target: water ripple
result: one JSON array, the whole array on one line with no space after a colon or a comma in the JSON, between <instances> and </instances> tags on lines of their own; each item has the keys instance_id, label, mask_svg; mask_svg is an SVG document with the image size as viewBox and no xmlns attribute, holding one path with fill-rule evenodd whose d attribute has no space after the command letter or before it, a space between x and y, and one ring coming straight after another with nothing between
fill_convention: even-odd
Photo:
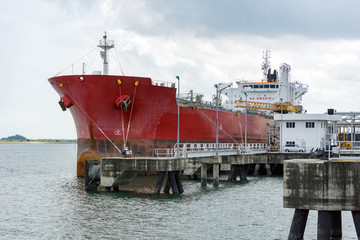
<instances>
[{"instance_id":1,"label":"water ripple","mask_svg":"<svg viewBox=\"0 0 360 240\"><path fill-rule=\"evenodd\" d=\"M76 178L76 149L73 144L0 144L0 174L3 185L0 194L2 209L0 217L0 239L7 239L286 239L290 228L293 210L282 208L282 177L250 177L247 183L233 183L221 181L219 187L213 187L210 180L205 188L200 186L200 181L183 181L185 193L181 195L152 195L156 177L140 177L130 186L117 193L85 193L83 179ZM350 213L346 212L343 215L343 239L357 239ZM310 212L305 237L307 239L316 239L316 212Z\"/></svg>"}]
</instances>

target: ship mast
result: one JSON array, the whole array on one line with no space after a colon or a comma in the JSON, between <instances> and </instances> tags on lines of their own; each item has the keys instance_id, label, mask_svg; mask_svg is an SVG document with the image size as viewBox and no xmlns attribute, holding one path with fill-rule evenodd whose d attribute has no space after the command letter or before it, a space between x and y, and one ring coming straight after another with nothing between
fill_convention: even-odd
<instances>
[{"instance_id":1,"label":"ship mast","mask_svg":"<svg viewBox=\"0 0 360 240\"><path fill-rule=\"evenodd\" d=\"M106 31L105 33L102 40L100 40L100 44L97 46L103 49L104 50L100 52L101 56L102 57L104 61L103 62L103 75L108 75L108 50L109 50L114 47L114 41L112 40L107 40L107 38Z\"/></svg>"},{"instance_id":2,"label":"ship mast","mask_svg":"<svg viewBox=\"0 0 360 240\"><path fill-rule=\"evenodd\" d=\"M267 81L268 70L270 67L270 62L269 60L271 56L270 55L270 50L265 50L263 53L263 58L264 60L262 64L263 76L263 80L266 81Z\"/></svg>"}]
</instances>

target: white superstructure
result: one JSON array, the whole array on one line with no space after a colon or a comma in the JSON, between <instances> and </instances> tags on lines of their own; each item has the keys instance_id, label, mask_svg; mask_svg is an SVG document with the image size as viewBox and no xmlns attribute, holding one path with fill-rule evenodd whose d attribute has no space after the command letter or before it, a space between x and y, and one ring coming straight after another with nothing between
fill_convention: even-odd
<instances>
[{"instance_id":1,"label":"white superstructure","mask_svg":"<svg viewBox=\"0 0 360 240\"><path fill-rule=\"evenodd\" d=\"M237 87L226 89L222 91L222 96L225 96L226 100L222 104L225 109L237 111L241 110L235 107L235 101L238 100L253 101L257 102L272 103L288 102L293 105L301 105L302 96L307 92L308 86L305 84L298 82L290 82L290 73L291 69L290 65L283 63L280 65L279 72L275 70L271 74L270 60L270 50L264 51L262 68L263 74L263 79L257 82L245 81L236 81Z\"/></svg>"}]
</instances>

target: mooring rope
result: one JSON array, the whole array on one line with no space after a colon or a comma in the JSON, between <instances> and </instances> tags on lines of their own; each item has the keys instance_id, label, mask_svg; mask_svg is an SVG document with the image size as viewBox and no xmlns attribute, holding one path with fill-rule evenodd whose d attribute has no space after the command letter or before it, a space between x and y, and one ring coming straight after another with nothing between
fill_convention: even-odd
<instances>
[{"instance_id":1,"label":"mooring rope","mask_svg":"<svg viewBox=\"0 0 360 240\"><path fill-rule=\"evenodd\" d=\"M137 80L134 84L135 85L134 92L133 97L134 95L132 105L130 113L130 117L129 118L127 131L125 140L125 144L127 144L128 137L131 124L132 115L135 101L136 94L136 90L139 83L138 82Z\"/></svg>"},{"instance_id":2,"label":"mooring rope","mask_svg":"<svg viewBox=\"0 0 360 240\"><path fill-rule=\"evenodd\" d=\"M126 148L125 133L124 125L123 110L120 105L121 116L122 128L122 134L124 149ZM119 79L117 80L118 84L120 98L122 96L121 91L121 80Z\"/></svg>"},{"instance_id":3,"label":"mooring rope","mask_svg":"<svg viewBox=\"0 0 360 240\"><path fill-rule=\"evenodd\" d=\"M203 115L203 117L212 123L216 126L216 122L215 122L209 118L206 114L202 112L197 108L196 109L197 111ZM229 134L224 130L222 129L219 130L221 131L230 138L236 143L239 144L238 141L237 141Z\"/></svg>"},{"instance_id":4,"label":"mooring rope","mask_svg":"<svg viewBox=\"0 0 360 240\"><path fill-rule=\"evenodd\" d=\"M95 47L95 48L80 58L75 61L71 64L63 69L59 72L52 77L55 77L59 75L64 71L70 67L73 67L73 65L81 60L86 57L97 49L99 47Z\"/></svg>"},{"instance_id":5,"label":"mooring rope","mask_svg":"<svg viewBox=\"0 0 360 240\"><path fill-rule=\"evenodd\" d=\"M85 111L81 106L75 99L64 87L62 83L61 83L58 85L64 89L64 90L72 99L81 110L88 118L99 130L107 139L121 154L122 152L115 144L105 133L92 119Z\"/></svg>"},{"instance_id":6,"label":"mooring rope","mask_svg":"<svg viewBox=\"0 0 360 240\"><path fill-rule=\"evenodd\" d=\"M241 121L240 116L238 120L239 122L240 131L241 135L242 143L244 143L244 139L242 129Z\"/></svg>"},{"instance_id":7,"label":"mooring rope","mask_svg":"<svg viewBox=\"0 0 360 240\"><path fill-rule=\"evenodd\" d=\"M112 55L115 60L116 61L121 72L124 77L125 75L123 71L121 66L119 57L117 51L116 47L114 47L116 55L116 58ZM113 53L111 52L110 52L111 54Z\"/></svg>"}]
</instances>

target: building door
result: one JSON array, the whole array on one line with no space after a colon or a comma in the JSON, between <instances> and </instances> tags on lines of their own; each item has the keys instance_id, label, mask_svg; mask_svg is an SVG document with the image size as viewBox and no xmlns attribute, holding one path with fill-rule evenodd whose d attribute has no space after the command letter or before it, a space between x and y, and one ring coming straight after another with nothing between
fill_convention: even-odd
<instances>
[{"instance_id":1,"label":"building door","mask_svg":"<svg viewBox=\"0 0 360 240\"><path fill-rule=\"evenodd\" d=\"M301 147L305 149L306 152L306 142L305 141L301 141Z\"/></svg>"}]
</instances>

